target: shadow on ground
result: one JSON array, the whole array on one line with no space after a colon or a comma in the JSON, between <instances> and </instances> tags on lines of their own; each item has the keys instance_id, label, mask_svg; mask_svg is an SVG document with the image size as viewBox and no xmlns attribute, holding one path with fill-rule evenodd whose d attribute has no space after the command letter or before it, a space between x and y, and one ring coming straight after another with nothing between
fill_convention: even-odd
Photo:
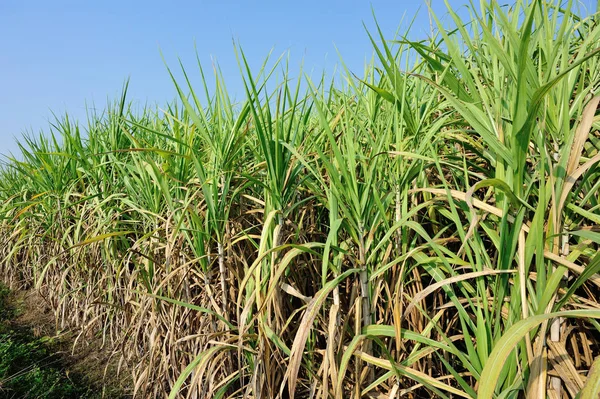
<instances>
[{"instance_id":1,"label":"shadow on ground","mask_svg":"<svg viewBox=\"0 0 600 399\"><path fill-rule=\"evenodd\" d=\"M88 337L73 348L76 335L71 332L56 332L54 318L50 309L34 291L11 292L0 282L0 398L33 398L37 399L80 398L95 399L103 398L114 399L129 398L126 379L118 375L118 360L108 351L102 348L101 339L97 337Z\"/></svg>"}]
</instances>

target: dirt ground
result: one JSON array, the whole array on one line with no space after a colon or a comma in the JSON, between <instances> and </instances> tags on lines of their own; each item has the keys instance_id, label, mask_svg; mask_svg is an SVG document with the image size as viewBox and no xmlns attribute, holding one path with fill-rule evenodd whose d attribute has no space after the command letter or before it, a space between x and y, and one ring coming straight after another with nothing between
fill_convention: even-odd
<instances>
[{"instance_id":1,"label":"dirt ground","mask_svg":"<svg viewBox=\"0 0 600 399\"><path fill-rule=\"evenodd\" d=\"M98 393L98 397L111 399L129 398L132 385L129 371L119 366L119 355L102 346L102 337L91 337L80 338L75 346L74 345L78 333L74 331L61 331L57 333L54 315L50 307L42 297L34 290L27 291L12 291L8 298L8 305L13 309L16 316L7 321L11 329L23 331L29 330L37 338L44 337L50 344L51 350L61 357L61 364L64 368L67 375L83 380L85 384Z\"/></svg>"}]
</instances>

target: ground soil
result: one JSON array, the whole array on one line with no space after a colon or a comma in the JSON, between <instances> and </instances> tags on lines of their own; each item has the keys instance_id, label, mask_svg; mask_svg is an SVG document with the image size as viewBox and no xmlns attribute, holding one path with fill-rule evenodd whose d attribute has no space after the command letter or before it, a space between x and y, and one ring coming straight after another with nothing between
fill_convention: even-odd
<instances>
[{"instance_id":1,"label":"ground soil","mask_svg":"<svg viewBox=\"0 0 600 399\"><path fill-rule=\"evenodd\" d=\"M118 399L131 397L130 393L132 385L129 371L119 366L119 356L102 345L101 337L88 337L78 340L76 345L74 345L77 335L76 331L57 331L54 315L50 307L42 297L34 290L26 291L12 291L8 297L8 306L12 308L15 316L4 322L10 329L20 331L28 331L37 338L46 337L51 344L51 350L60 357L66 375L80 380L98 394L98 398Z\"/></svg>"}]
</instances>

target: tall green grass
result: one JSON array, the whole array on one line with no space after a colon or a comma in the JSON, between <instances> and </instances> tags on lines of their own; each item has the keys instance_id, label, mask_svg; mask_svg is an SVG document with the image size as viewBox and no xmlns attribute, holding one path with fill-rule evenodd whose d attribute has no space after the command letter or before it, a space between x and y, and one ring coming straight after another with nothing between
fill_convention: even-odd
<instances>
[{"instance_id":1,"label":"tall green grass","mask_svg":"<svg viewBox=\"0 0 600 399\"><path fill-rule=\"evenodd\" d=\"M268 60L254 72L241 49L236 49L246 98L234 105L217 68L211 82L199 63L200 92L190 82L190 70L168 70L181 98L160 110L133 111L124 96L103 113L90 115L86 128L67 118L58 119L46 136L23 139L21 160L9 158L1 173L0 274L11 284L38 288L55 309L58 324L101 335L121 355L137 397L383 397L580 398L597 396L600 270L600 145L598 107L600 32L596 16L580 17L571 2L519 0L507 7L490 0L469 8L470 20L463 20L448 6L449 27L432 14L437 30L429 40L413 41L404 36L388 41L378 28L370 32L375 58L360 77L344 67L334 82L291 76L285 59Z\"/></svg>"}]
</instances>

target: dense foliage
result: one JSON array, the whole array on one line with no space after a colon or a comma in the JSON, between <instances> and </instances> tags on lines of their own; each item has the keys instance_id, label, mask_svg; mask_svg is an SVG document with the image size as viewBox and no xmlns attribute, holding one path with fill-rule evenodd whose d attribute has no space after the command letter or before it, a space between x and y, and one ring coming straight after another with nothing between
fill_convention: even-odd
<instances>
[{"instance_id":1,"label":"dense foliage","mask_svg":"<svg viewBox=\"0 0 600 399\"><path fill-rule=\"evenodd\" d=\"M345 68L335 82L291 78L281 58L252 72L241 49L237 51L246 94L244 102L232 105L218 68L213 87L200 67L204 90L195 92L187 75L174 81L181 99L161 110L133 111L124 97L101 114L91 115L85 128L66 117L57 121L44 136L23 139L22 158L8 161L0 179L0 274L9 283L35 285L53 305L60 323L100 334L124 356L138 397L264 398L287 397L342 398L381 394L391 397L518 397L526 392L531 398L597 395L600 370L598 289L600 285L600 145L598 105L600 28L595 15L583 19L562 1L520 0L508 7L484 0L465 22L449 8L450 30L437 21L437 35L425 41L386 40L379 31L371 32L376 59L359 78Z\"/></svg>"}]
</instances>

